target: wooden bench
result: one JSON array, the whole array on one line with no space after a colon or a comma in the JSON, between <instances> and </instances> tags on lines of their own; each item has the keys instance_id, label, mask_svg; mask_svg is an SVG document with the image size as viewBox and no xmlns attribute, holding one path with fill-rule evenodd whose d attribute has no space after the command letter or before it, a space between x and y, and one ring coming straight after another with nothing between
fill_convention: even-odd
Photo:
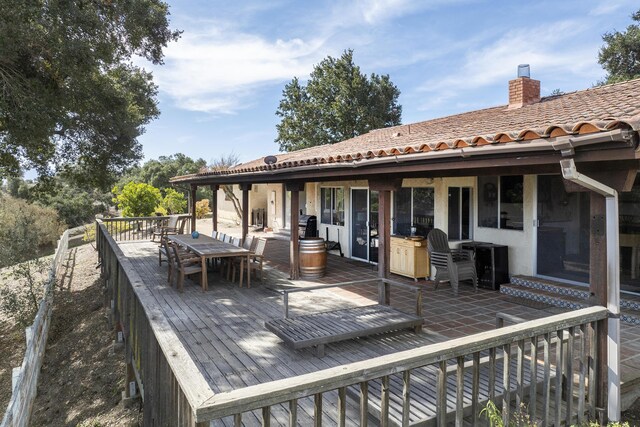
<instances>
[{"instance_id":1,"label":"wooden bench","mask_svg":"<svg viewBox=\"0 0 640 427\"><path fill-rule=\"evenodd\" d=\"M284 319L275 319L265 322L265 327L283 340L285 344L295 349L311 347L316 347L316 352L319 357L323 357L325 344L403 329L413 328L417 334L421 331L423 322L422 309L422 288L415 286L388 280L374 279L301 288L283 291ZM361 285L378 281L379 304L354 307L289 317L289 294L293 293L356 285ZM399 310L390 306L390 285L408 289L416 293L416 314L410 314Z\"/></svg>"}]
</instances>

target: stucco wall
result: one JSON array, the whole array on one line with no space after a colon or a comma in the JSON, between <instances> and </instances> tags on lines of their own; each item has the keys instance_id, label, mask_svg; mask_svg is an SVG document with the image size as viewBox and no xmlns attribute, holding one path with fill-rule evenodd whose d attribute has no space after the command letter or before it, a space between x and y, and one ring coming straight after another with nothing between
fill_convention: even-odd
<instances>
[{"instance_id":1,"label":"stucco wall","mask_svg":"<svg viewBox=\"0 0 640 427\"><path fill-rule=\"evenodd\" d=\"M536 235L536 229L533 225L535 214L535 205L536 177L533 175L524 175L523 203L523 230L498 229L492 228L478 227L477 222L477 218L475 218L474 240L483 241L506 245L509 247L509 269L510 275L518 274L533 275L534 257L533 249ZM477 200L477 190L475 193L475 200ZM474 201L474 207L477 207L477 202ZM473 210L477 213L477 208Z\"/></svg>"},{"instance_id":2,"label":"stucco wall","mask_svg":"<svg viewBox=\"0 0 640 427\"><path fill-rule=\"evenodd\" d=\"M439 178L412 178L403 180L403 187L434 187L434 226L448 233L448 205L447 200L449 187L472 187L472 208L473 239L507 245L509 249L509 262L510 274L532 274L534 262L532 249L535 236L535 230L533 226L534 210L535 176L524 176L523 213L524 230L513 230L478 227L477 214L477 177ZM350 244L351 222L350 217L351 207L350 192L351 188L368 188L368 181L341 181L307 184L307 213L316 215L320 221L320 187L343 187L345 191L345 226L339 226L319 224L319 232L321 237L326 238L326 230L329 229L329 240L337 240L337 230L340 230L340 242L346 256L350 255ZM460 242L451 242L451 247L457 247ZM394 215L392 207L392 219ZM311 195L312 190L315 194Z\"/></svg>"},{"instance_id":3,"label":"stucco wall","mask_svg":"<svg viewBox=\"0 0 640 427\"><path fill-rule=\"evenodd\" d=\"M234 208L231 200L226 200L224 191L221 189L217 191L218 211L218 217L219 221L229 221L239 224L241 220L238 217ZM268 199L267 184L254 184L251 191L249 193L249 214L250 216L253 209L262 208L267 210ZM236 195L241 205L242 201L242 192L237 185L233 185L233 193ZM248 218L251 224L251 216Z\"/></svg>"}]
</instances>

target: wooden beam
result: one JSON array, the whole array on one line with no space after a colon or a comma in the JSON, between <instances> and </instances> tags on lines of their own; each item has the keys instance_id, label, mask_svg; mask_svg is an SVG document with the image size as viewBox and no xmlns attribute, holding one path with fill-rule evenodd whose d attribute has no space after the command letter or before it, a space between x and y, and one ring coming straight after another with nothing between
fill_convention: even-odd
<instances>
[{"instance_id":1,"label":"wooden beam","mask_svg":"<svg viewBox=\"0 0 640 427\"><path fill-rule=\"evenodd\" d=\"M252 188L252 183L248 183L244 182L244 183L237 184L239 185L240 190L244 191L245 190L250 191Z\"/></svg>"},{"instance_id":2,"label":"wooden beam","mask_svg":"<svg viewBox=\"0 0 640 427\"><path fill-rule=\"evenodd\" d=\"M305 189L305 182L303 181L286 181L285 184L285 191L304 191Z\"/></svg>"},{"instance_id":3,"label":"wooden beam","mask_svg":"<svg viewBox=\"0 0 640 427\"><path fill-rule=\"evenodd\" d=\"M197 185L191 185L190 194L191 208L190 206L191 220L191 232L195 231L196 229L196 201Z\"/></svg>"},{"instance_id":4,"label":"wooden beam","mask_svg":"<svg viewBox=\"0 0 640 427\"><path fill-rule=\"evenodd\" d=\"M247 189L247 186L242 186L242 243L245 240L248 233L249 204L249 192L252 184L249 184Z\"/></svg>"},{"instance_id":5,"label":"wooden beam","mask_svg":"<svg viewBox=\"0 0 640 427\"><path fill-rule=\"evenodd\" d=\"M299 215L299 190L291 190L291 207L290 242L290 279L295 280L299 278L299 240L298 242L299 235L298 231Z\"/></svg>"},{"instance_id":6,"label":"wooden beam","mask_svg":"<svg viewBox=\"0 0 640 427\"><path fill-rule=\"evenodd\" d=\"M589 284L593 302L606 308L608 302L607 281L607 253L606 230L606 204L605 197L594 192L590 192L590 277ZM602 320L597 323L597 334L595 339L597 348L596 387L595 406L601 408L606 407L607 385L608 377L607 372L608 368L607 347L607 320Z\"/></svg>"},{"instance_id":7,"label":"wooden beam","mask_svg":"<svg viewBox=\"0 0 640 427\"><path fill-rule=\"evenodd\" d=\"M212 185L210 186L212 193L212 201L211 205L212 217L212 228L215 232L218 228L218 206L217 199L219 187L219 185Z\"/></svg>"},{"instance_id":8,"label":"wooden beam","mask_svg":"<svg viewBox=\"0 0 640 427\"><path fill-rule=\"evenodd\" d=\"M369 189L373 191L399 191L402 186L402 178L393 178L381 179L378 178L374 179L369 179L368 181Z\"/></svg>"},{"instance_id":9,"label":"wooden beam","mask_svg":"<svg viewBox=\"0 0 640 427\"><path fill-rule=\"evenodd\" d=\"M378 220L378 276L381 278L388 278L390 273L390 233L391 223L390 219L391 205L391 190L380 190L379 195Z\"/></svg>"}]
</instances>

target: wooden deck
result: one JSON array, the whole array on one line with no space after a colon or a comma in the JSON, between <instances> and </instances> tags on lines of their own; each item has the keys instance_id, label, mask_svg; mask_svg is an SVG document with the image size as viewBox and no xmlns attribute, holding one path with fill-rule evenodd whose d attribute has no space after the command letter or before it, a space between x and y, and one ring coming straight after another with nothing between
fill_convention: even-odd
<instances>
[{"instance_id":1,"label":"wooden deck","mask_svg":"<svg viewBox=\"0 0 640 427\"><path fill-rule=\"evenodd\" d=\"M209 291L203 292L197 282L185 281L185 288L182 294L167 285L167 266L158 267L157 246L149 242L124 242L119 245L152 292L164 314L214 392L222 392L312 372L352 362L364 360L445 340L445 336L427 331L417 334L412 331L403 331L327 345L325 358L317 358L313 349L293 350L285 346L281 340L264 327L265 321L282 317L281 294L277 291L278 285L263 286L257 281L251 289L241 288L220 278L219 274L211 273ZM354 302L330 293L318 291L298 298L296 306L315 311L333 310L353 306Z\"/></svg>"},{"instance_id":2,"label":"wooden deck","mask_svg":"<svg viewBox=\"0 0 640 427\"><path fill-rule=\"evenodd\" d=\"M221 393L314 372L354 362L362 361L447 340L446 336L429 330L429 324L420 334L410 330L387 333L327 345L325 356L319 359L312 348L293 350L263 326L266 321L283 317L281 289L290 289L292 284L277 278L263 284L256 282L252 289L242 288L221 278L218 273L210 273L208 291L204 292L197 282L186 280L183 294L167 285L167 266L158 267L156 243L139 242L121 242L119 246L142 278L183 346L214 393ZM437 412L436 397L436 368L426 367L416 371L417 377L411 385L411 394L420 398L412 408L411 421L419 423L434 421ZM348 299L329 291L303 292L290 305L303 312L335 310L363 305L367 299ZM372 398L367 407L373 424L379 416L381 385L373 382L369 392ZM313 421L314 401L310 398L299 400L299 422L304 423ZM272 417L276 425L288 419L288 408L280 405L272 408ZM390 393L398 399L402 396L402 377L390 376ZM243 417L243 425L260 424L260 414L255 411ZM357 408L347 411L347 425L357 425L360 415ZM485 399L489 394L487 372L480 377L480 392ZM456 395L447 396L447 412L456 413ZM336 409L328 405L323 409L325 420L335 419ZM448 382L455 384L455 363L449 367ZM465 392L471 393L471 379L465 374ZM391 418L398 421L403 415L392 409ZM218 420L221 425L233 425L233 419ZM503 393L502 386L496 383L495 396ZM502 375L499 362L495 374L498 380ZM355 398L357 393L349 388L346 394Z\"/></svg>"}]
</instances>

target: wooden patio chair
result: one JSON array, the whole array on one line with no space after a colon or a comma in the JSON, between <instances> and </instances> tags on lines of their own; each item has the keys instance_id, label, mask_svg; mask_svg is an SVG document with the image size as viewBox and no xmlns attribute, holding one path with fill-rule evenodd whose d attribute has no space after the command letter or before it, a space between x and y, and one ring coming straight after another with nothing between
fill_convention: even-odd
<instances>
[{"instance_id":1,"label":"wooden patio chair","mask_svg":"<svg viewBox=\"0 0 640 427\"><path fill-rule=\"evenodd\" d=\"M460 281L467 280L471 280L476 291L477 291L477 276L475 262L471 251L450 248L447 235L441 229L433 229L429 234L427 238L428 242L428 250L431 262L436 269L435 280L434 278L436 290L441 281L449 281L452 287L454 294L458 296L458 286Z\"/></svg>"},{"instance_id":2,"label":"wooden patio chair","mask_svg":"<svg viewBox=\"0 0 640 427\"><path fill-rule=\"evenodd\" d=\"M250 251L253 251L254 241L255 240L253 236L247 235L244 240L242 244L242 247Z\"/></svg>"},{"instance_id":3,"label":"wooden patio chair","mask_svg":"<svg viewBox=\"0 0 640 427\"><path fill-rule=\"evenodd\" d=\"M178 249L177 244L169 247L173 252L174 267L177 273L177 289L181 292L183 291L184 283L184 277L194 274L202 272L202 266L200 257L190 255L186 255Z\"/></svg>"},{"instance_id":4,"label":"wooden patio chair","mask_svg":"<svg viewBox=\"0 0 640 427\"><path fill-rule=\"evenodd\" d=\"M255 246L252 252L254 252L250 258L251 260L249 265L250 269L250 273L260 270L260 281L263 282L263 266L264 252L266 245L267 240L262 238L258 239L253 239L252 244L244 248L251 250L249 246ZM233 264L232 279L235 280L235 276L236 270L244 267L243 262L247 259L244 257L235 259Z\"/></svg>"},{"instance_id":5,"label":"wooden patio chair","mask_svg":"<svg viewBox=\"0 0 640 427\"><path fill-rule=\"evenodd\" d=\"M171 232L168 234L185 234L185 230L186 224L189 219L190 218L185 216L180 218L176 227L176 231L175 233L171 233Z\"/></svg>"},{"instance_id":6,"label":"wooden patio chair","mask_svg":"<svg viewBox=\"0 0 640 427\"><path fill-rule=\"evenodd\" d=\"M154 229L153 232L151 241L156 243L156 237L158 240L161 244L162 237L166 236L170 234L177 234L178 228L178 223L179 217L174 215L168 217L167 223L159 226Z\"/></svg>"},{"instance_id":7,"label":"wooden patio chair","mask_svg":"<svg viewBox=\"0 0 640 427\"><path fill-rule=\"evenodd\" d=\"M171 286L172 280L173 272L175 268L175 262L173 248L174 246L178 250L182 258L198 258L196 255L190 252L185 249L181 248L168 240L167 237L163 237L159 249L159 254L160 260L163 255L167 258L168 268L168 282Z\"/></svg>"}]
</instances>

